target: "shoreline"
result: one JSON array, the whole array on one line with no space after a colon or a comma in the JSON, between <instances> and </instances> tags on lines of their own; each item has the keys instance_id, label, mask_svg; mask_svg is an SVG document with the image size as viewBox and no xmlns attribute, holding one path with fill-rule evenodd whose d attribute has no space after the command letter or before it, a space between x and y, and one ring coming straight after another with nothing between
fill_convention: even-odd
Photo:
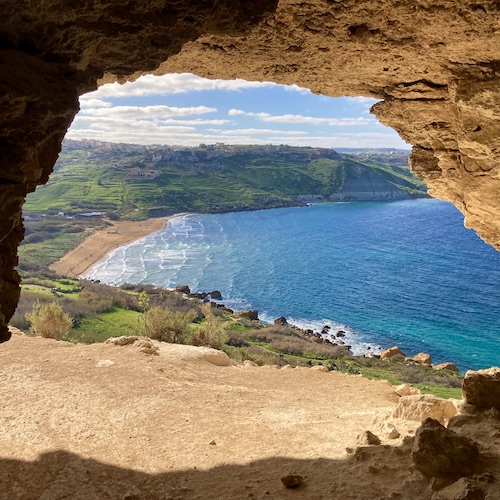
<instances>
[{"instance_id":1,"label":"shoreline","mask_svg":"<svg viewBox=\"0 0 500 500\"><path fill-rule=\"evenodd\" d=\"M105 219L106 226L94 232L83 240L80 244L66 254L59 260L48 267L60 275L77 278L83 274L112 251L120 247L131 243L137 240L161 230L166 227L167 223L174 218L185 215L185 213L179 213L171 216L158 218L150 218L144 221L113 221Z\"/></svg>"}]
</instances>

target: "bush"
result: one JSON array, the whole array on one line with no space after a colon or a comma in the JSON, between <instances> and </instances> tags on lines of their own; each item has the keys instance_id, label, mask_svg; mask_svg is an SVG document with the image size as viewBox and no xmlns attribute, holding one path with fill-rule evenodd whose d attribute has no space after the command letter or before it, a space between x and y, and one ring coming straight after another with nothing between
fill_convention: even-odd
<instances>
[{"instance_id":1,"label":"bush","mask_svg":"<svg viewBox=\"0 0 500 500\"><path fill-rule=\"evenodd\" d=\"M185 313L178 311L174 311L156 306L154 306L144 313L144 334L153 339L173 343L185 343L188 336L188 324L192 322L197 316L196 311L192 310Z\"/></svg>"},{"instance_id":2,"label":"bush","mask_svg":"<svg viewBox=\"0 0 500 500\"><path fill-rule=\"evenodd\" d=\"M228 339L228 335L225 330L225 323L224 319L214 314L210 305L205 304L202 308L203 315L205 316L205 320L201 326L195 331L191 338L191 344L199 346L205 346L215 348L219 348L223 346Z\"/></svg>"},{"instance_id":3,"label":"bush","mask_svg":"<svg viewBox=\"0 0 500 500\"><path fill-rule=\"evenodd\" d=\"M73 322L72 318L64 312L61 306L55 301L45 305L35 304L31 312L26 314L26 318L31 324L31 330L37 335L47 338L53 338L57 340L63 339L69 332L72 326Z\"/></svg>"}]
</instances>

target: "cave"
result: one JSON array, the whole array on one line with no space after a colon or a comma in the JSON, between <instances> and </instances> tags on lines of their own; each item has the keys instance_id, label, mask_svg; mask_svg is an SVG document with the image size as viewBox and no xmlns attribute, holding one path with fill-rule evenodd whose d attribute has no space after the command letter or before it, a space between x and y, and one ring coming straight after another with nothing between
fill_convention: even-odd
<instances>
[{"instance_id":1,"label":"cave","mask_svg":"<svg viewBox=\"0 0 500 500\"><path fill-rule=\"evenodd\" d=\"M106 0L49 0L35 10L29 2L3 1L0 59L2 173L0 187L0 341L9 340L7 324L15 310L19 296L19 277L16 271L18 243L23 239L22 205L27 194L48 180L66 132L79 108L78 97L106 82L132 80L145 73L159 74L189 72L208 78L259 80L298 85L329 97L363 96L381 99L371 110L382 123L395 129L413 148L410 160L412 170L428 184L430 195L452 202L465 216L465 225L494 247L500 248L500 139L498 133L500 126L500 46L497 42L499 3L492 0L438 1L423 0L378 2L374 0L224 0L204 2L152 0L145 2Z\"/></svg>"}]
</instances>

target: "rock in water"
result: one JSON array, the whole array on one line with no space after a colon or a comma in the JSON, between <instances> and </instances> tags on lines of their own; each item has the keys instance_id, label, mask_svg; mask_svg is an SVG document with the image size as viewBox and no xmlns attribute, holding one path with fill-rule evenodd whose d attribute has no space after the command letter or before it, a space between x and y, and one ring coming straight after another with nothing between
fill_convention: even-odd
<instances>
[{"instance_id":1,"label":"rock in water","mask_svg":"<svg viewBox=\"0 0 500 500\"><path fill-rule=\"evenodd\" d=\"M468 371L465 376L462 387L462 393L465 402L484 409L491 408L496 408L500 410L500 368L494 367L489 369L474 371Z\"/></svg>"},{"instance_id":2,"label":"rock in water","mask_svg":"<svg viewBox=\"0 0 500 500\"><path fill-rule=\"evenodd\" d=\"M428 418L417 430L412 451L412 458L417 470L429 477L436 477L447 480L449 484L465 476L469 476L473 474L476 461L479 457L479 451L475 442L452 431L447 429L434 419Z\"/></svg>"}]
</instances>

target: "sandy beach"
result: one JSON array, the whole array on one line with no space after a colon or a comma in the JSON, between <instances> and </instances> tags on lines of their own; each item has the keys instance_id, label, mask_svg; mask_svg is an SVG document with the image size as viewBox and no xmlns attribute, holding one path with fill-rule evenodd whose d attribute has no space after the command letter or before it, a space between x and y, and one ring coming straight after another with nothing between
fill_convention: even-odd
<instances>
[{"instance_id":1,"label":"sandy beach","mask_svg":"<svg viewBox=\"0 0 500 500\"><path fill-rule=\"evenodd\" d=\"M158 218L151 218L144 221L116 221L106 220L109 225L104 228L93 233L75 248L62 257L61 259L50 266L50 269L61 275L73 277L77 277L83 274L95 264L113 250L164 228L167 222L173 218L182 214L178 214L170 217Z\"/></svg>"}]
</instances>

